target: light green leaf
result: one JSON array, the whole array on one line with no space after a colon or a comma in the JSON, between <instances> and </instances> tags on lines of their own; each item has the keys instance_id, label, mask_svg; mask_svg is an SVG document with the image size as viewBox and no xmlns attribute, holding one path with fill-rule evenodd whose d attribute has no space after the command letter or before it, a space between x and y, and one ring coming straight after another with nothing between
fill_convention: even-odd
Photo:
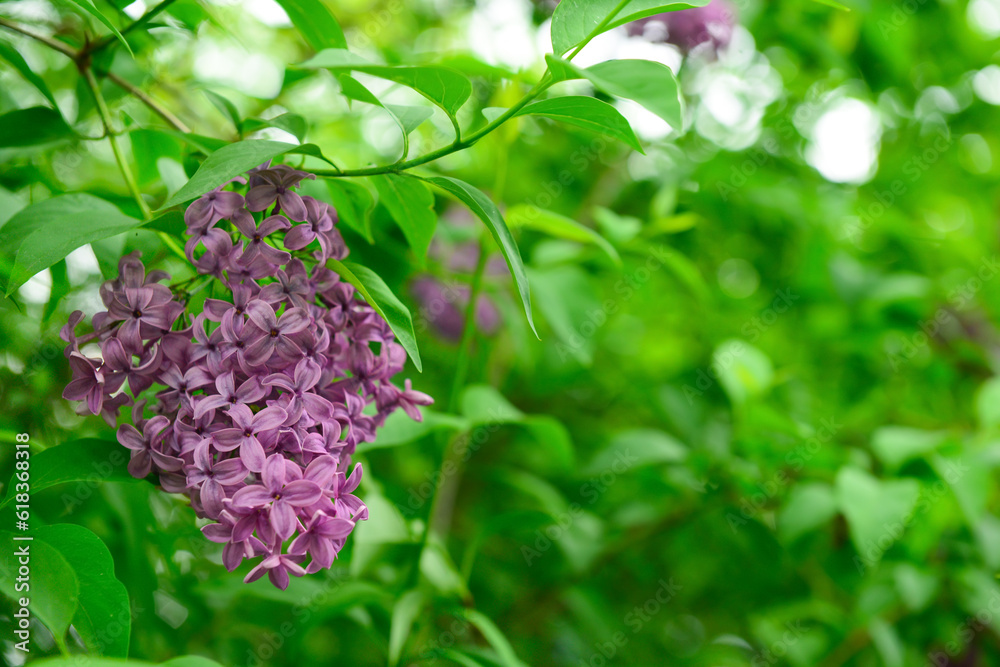
<instances>
[{"instance_id":1,"label":"light green leaf","mask_svg":"<svg viewBox=\"0 0 1000 667\"><path fill-rule=\"evenodd\" d=\"M732 340L722 343L713 354L712 367L720 383L734 405L742 404L749 398L761 394L769 388L773 380L774 372L771 361L763 351L741 340Z\"/></svg>"},{"instance_id":2,"label":"light green leaf","mask_svg":"<svg viewBox=\"0 0 1000 667\"><path fill-rule=\"evenodd\" d=\"M583 472L587 475L599 474L610 470L619 475L627 471L647 466L679 463L687 458L688 448L665 432L653 429L633 429L617 434L606 448L596 455Z\"/></svg>"},{"instance_id":3,"label":"light green leaf","mask_svg":"<svg viewBox=\"0 0 1000 667\"><path fill-rule=\"evenodd\" d=\"M346 49L347 43L341 26L327 6L322 0L277 0L279 5L284 9L292 23L296 27L313 50L318 51L329 48Z\"/></svg>"},{"instance_id":4,"label":"light green leaf","mask_svg":"<svg viewBox=\"0 0 1000 667\"><path fill-rule=\"evenodd\" d=\"M47 543L61 553L75 572L79 585L79 604L73 619L73 625L92 654L125 658L128 654L131 620L131 611L128 593L122 583L115 577L113 560L110 552L99 537L84 527L71 524L58 524L41 527L34 531L35 539Z\"/></svg>"},{"instance_id":5,"label":"light green leaf","mask_svg":"<svg viewBox=\"0 0 1000 667\"><path fill-rule=\"evenodd\" d=\"M519 423L524 419L525 415L492 386L476 384L466 387L462 394L460 401L460 410L463 416L467 418L473 427L481 425Z\"/></svg>"},{"instance_id":6,"label":"light green leaf","mask_svg":"<svg viewBox=\"0 0 1000 667\"><path fill-rule=\"evenodd\" d=\"M26 597L29 601L29 609L53 634L58 644L64 645L64 638L78 606L79 584L73 569L60 552L46 542L33 540L15 541L12 533L0 530L0 540L6 547L0 551L0 590L14 602ZM17 580L20 557L15 554L21 547L27 547L30 555L30 568L35 573L30 591L17 590ZM44 577L44 583L39 585L40 577Z\"/></svg>"},{"instance_id":7,"label":"light green leaf","mask_svg":"<svg viewBox=\"0 0 1000 667\"><path fill-rule=\"evenodd\" d=\"M327 265L358 290L367 303L381 316L385 319L394 333L398 342L408 354L418 371L422 372L422 365L416 341L410 312L398 299L379 276L368 268L361 265L329 259Z\"/></svg>"},{"instance_id":8,"label":"light green leaf","mask_svg":"<svg viewBox=\"0 0 1000 667\"><path fill-rule=\"evenodd\" d=\"M592 97L578 96L567 96L544 100L530 104L518 111L514 116L534 115L546 117L602 135L619 140L641 153L645 153L628 122L612 105Z\"/></svg>"},{"instance_id":9,"label":"light green leaf","mask_svg":"<svg viewBox=\"0 0 1000 667\"><path fill-rule=\"evenodd\" d=\"M337 212L339 220L366 239L370 243L374 243L370 226L370 220L369 215L374 205L374 200L370 192L363 186L355 182L345 179L325 179L334 206Z\"/></svg>"},{"instance_id":10,"label":"light green leaf","mask_svg":"<svg viewBox=\"0 0 1000 667\"><path fill-rule=\"evenodd\" d=\"M423 264L437 224L437 216L433 209L434 196L424 183L418 179L410 176L393 174L383 174L369 178L379 194L379 202L383 204L402 231L421 264Z\"/></svg>"},{"instance_id":11,"label":"light green leaf","mask_svg":"<svg viewBox=\"0 0 1000 667\"><path fill-rule=\"evenodd\" d=\"M466 182L450 177L433 177L425 180L450 193L461 201L485 223L501 250L516 285L527 320L533 332L538 336L532 316L530 293L527 275L519 250L497 206L483 193Z\"/></svg>"},{"instance_id":12,"label":"light green leaf","mask_svg":"<svg viewBox=\"0 0 1000 667\"><path fill-rule=\"evenodd\" d=\"M133 57L135 56L130 46L119 31L96 7L91 0L69 0L74 4L93 16L111 31L114 36L121 42Z\"/></svg>"},{"instance_id":13,"label":"light green leaf","mask_svg":"<svg viewBox=\"0 0 1000 667\"><path fill-rule=\"evenodd\" d=\"M975 401L977 418L980 428L985 430L996 429L1000 424L1000 378L994 377L983 383L977 392Z\"/></svg>"},{"instance_id":14,"label":"light green leaf","mask_svg":"<svg viewBox=\"0 0 1000 667\"><path fill-rule=\"evenodd\" d=\"M393 607L391 621L388 654L388 667L396 667L401 659L404 647L414 622L426 603L426 596L420 590L410 590L402 595Z\"/></svg>"},{"instance_id":15,"label":"light green leaf","mask_svg":"<svg viewBox=\"0 0 1000 667\"><path fill-rule=\"evenodd\" d=\"M434 431L455 431L466 430L471 427L467 420L447 414L435 412L422 407L421 412L423 419L417 422L401 411L395 411L386 420L385 424L378 429L375 442L359 442L356 449L359 453L371 450L408 444Z\"/></svg>"},{"instance_id":16,"label":"light green leaf","mask_svg":"<svg viewBox=\"0 0 1000 667\"><path fill-rule=\"evenodd\" d=\"M562 0L554 11L550 30L554 54L560 55L581 43L597 31L604 32L620 25L657 14L707 5L710 0L693 0L683 3L665 3L660 0L632 0L605 22L619 4L619 0Z\"/></svg>"},{"instance_id":17,"label":"light green leaf","mask_svg":"<svg viewBox=\"0 0 1000 667\"><path fill-rule=\"evenodd\" d=\"M468 79L457 72L446 68L434 66L409 66L393 67L373 64L344 49L326 49L298 67L304 68L319 69L328 69L334 71L357 71L395 82L413 89L440 107L450 116L454 118L459 109L471 95L472 87Z\"/></svg>"},{"instance_id":18,"label":"light green leaf","mask_svg":"<svg viewBox=\"0 0 1000 667\"><path fill-rule=\"evenodd\" d=\"M846 467L839 470L835 485L838 505L847 520L851 538L864 564L870 567L876 564L882 556L904 533L912 517L911 513L919 493L919 485L916 480L910 479L883 481L858 468Z\"/></svg>"},{"instance_id":19,"label":"light green leaf","mask_svg":"<svg viewBox=\"0 0 1000 667\"><path fill-rule=\"evenodd\" d=\"M78 135L67 124L58 111L47 107L38 106L25 109L19 109L0 115L0 148L21 148L31 146L41 146L78 139Z\"/></svg>"},{"instance_id":20,"label":"light green leaf","mask_svg":"<svg viewBox=\"0 0 1000 667\"><path fill-rule=\"evenodd\" d=\"M267 127L271 127L283 130L295 136L299 141L303 141L308 131L308 123L305 118L298 114L292 113L284 113L270 119L250 118L243 121L243 129L244 135Z\"/></svg>"},{"instance_id":21,"label":"light green leaf","mask_svg":"<svg viewBox=\"0 0 1000 667\"><path fill-rule=\"evenodd\" d=\"M572 219L553 212L530 205L520 204L509 208L506 218L509 225L514 228L525 227L560 238L595 245L605 252L616 265L621 266L621 259L616 249L602 236L594 230Z\"/></svg>"},{"instance_id":22,"label":"light green leaf","mask_svg":"<svg viewBox=\"0 0 1000 667\"><path fill-rule=\"evenodd\" d=\"M874 431L872 435L872 448L877 457L885 464L893 468L897 468L906 461L928 454L938 448L947 438L947 434L943 432L936 432L900 426L884 426Z\"/></svg>"},{"instance_id":23,"label":"light green leaf","mask_svg":"<svg viewBox=\"0 0 1000 667\"><path fill-rule=\"evenodd\" d=\"M779 514L777 522L778 532L784 542L789 543L824 524L837 514L837 501L832 487L824 483L816 482L799 484L790 493L788 499Z\"/></svg>"},{"instance_id":24,"label":"light green leaf","mask_svg":"<svg viewBox=\"0 0 1000 667\"><path fill-rule=\"evenodd\" d=\"M115 441L97 439L80 439L50 448L33 455L31 461L32 474L31 481L31 489L32 493L64 483L84 481L90 482L105 481L119 482L124 481L133 482L138 481L126 471L130 452ZM15 496L15 480L13 476L7 488L7 494L0 506L1 508L11 502Z\"/></svg>"},{"instance_id":25,"label":"light green leaf","mask_svg":"<svg viewBox=\"0 0 1000 667\"><path fill-rule=\"evenodd\" d=\"M44 80L37 74L33 71L18 51L4 41L0 41L0 57L9 62L25 79L39 90L52 105L53 109L58 110L58 106L53 95Z\"/></svg>"},{"instance_id":26,"label":"light green leaf","mask_svg":"<svg viewBox=\"0 0 1000 667\"><path fill-rule=\"evenodd\" d=\"M683 127L683 99L677 79L669 67L658 62L637 59L605 61L584 69L549 54L546 58L550 71L559 79L571 79L584 78L590 81L597 89L614 96L635 101L664 120L674 129L679 130Z\"/></svg>"},{"instance_id":27,"label":"light green leaf","mask_svg":"<svg viewBox=\"0 0 1000 667\"><path fill-rule=\"evenodd\" d=\"M222 95L207 89L203 91L212 103L233 125L237 132L242 132L243 122L240 112L230 100Z\"/></svg>"},{"instance_id":28,"label":"light green leaf","mask_svg":"<svg viewBox=\"0 0 1000 667\"><path fill-rule=\"evenodd\" d=\"M463 613L466 619L479 630L498 654L501 664L505 667L521 667L522 665L510 643L499 628L485 615L475 609L465 609Z\"/></svg>"},{"instance_id":29,"label":"light green leaf","mask_svg":"<svg viewBox=\"0 0 1000 667\"><path fill-rule=\"evenodd\" d=\"M396 105L385 105L361 83L346 73L341 73L338 77L342 93L348 98L375 106L384 110L400 129L403 143L401 160L406 158L409 152L409 134L422 123L433 115L433 109L429 107L406 106Z\"/></svg>"},{"instance_id":30,"label":"light green leaf","mask_svg":"<svg viewBox=\"0 0 1000 667\"><path fill-rule=\"evenodd\" d=\"M18 212L0 231L0 248L18 248L6 287L6 295L11 294L34 275L62 259L75 249L92 242L113 236L140 226L143 222L125 215L116 207L110 203L88 194L68 194L41 201Z\"/></svg>"},{"instance_id":31,"label":"light green leaf","mask_svg":"<svg viewBox=\"0 0 1000 667\"><path fill-rule=\"evenodd\" d=\"M325 160L317 146L310 144L298 146L282 142L259 140L246 140L224 146L209 154L192 178L160 207L159 212L178 204L185 203L270 160L287 153L311 155Z\"/></svg>"}]
</instances>

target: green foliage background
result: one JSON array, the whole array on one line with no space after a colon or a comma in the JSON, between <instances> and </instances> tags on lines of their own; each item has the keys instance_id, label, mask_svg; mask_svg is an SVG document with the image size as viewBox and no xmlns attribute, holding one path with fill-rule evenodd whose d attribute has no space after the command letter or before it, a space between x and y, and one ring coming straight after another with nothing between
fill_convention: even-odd
<instances>
[{"instance_id":1,"label":"green foliage background","mask_svg":"<svg viewBox=\"0 0 1000 667\"><path fill-rule=\"evenodd\" d=\"M129 597L129 657L156 663L197 654L227 665L381 664L682 665L1000 665L1000 518L995 481L1000 458L998 199L997 112L982 91L997 60L997 41L972 28L968 3L851 1L850 12L800 0L744 1L737 11L777 92L761 103L759 69L687 59L678 72L690 119L705 111L704 69L733 67L732 92L746 104L739 124L723 132L707 123L642 144L646 155L577 128L522 116L467 149L428 165L419 173L461 177L501 203L527 266L540 342L530 333L508 273L486 271L483 288L502 312L499 332L475 337L465 354L438 335L409 292L412 279L427 272L450 284L472 277L448 266L448 248L479 236L468 215L440 190L435 193L436 243L426 263L397 226L384 198L368 212L372 239L340 222L355 261L375 271L412 311L424 372L406 368L415 387L438 398L422 425L394 419L377 442L359 455L367 473L360 493L372 512L329 572L294 581L285 593L226 572L183 500L104 470L115 449L104 449L85 477L32 494L32 526L76 523L100 538ZM154 209L190 177L205 154L238 138L291 139L259 128L272 124L304 136L341 167L391 163L402 150L391 118L375 106L347 102L330 72L293 67L341 39L309 3L281 3L300 26L267 26L242 4L177 0L147 25L124 35L136 57L112 43L93 62L138 183ZM73 309L98 310L97 287L122 253L134 248L181 279L191 275L154 230L139 229L101 241L45 272L0 304L0 480L14 469L14 435L30 433L36 465L46 449L89 438L113 442L114 434L97 417L79 418L59 396L69 377L57 332ZM0 27L0 225L25 206L66 192L88 192L140 218L105 140L99 116L72 60ZM475 2L328 2L352 49L388 64L444 64L471 79L474 92L458 116L465 126L484 126L482 108L511 106L542 73L542 60L518 73L484 61L463 45ZM830 183L806 161L815 120L842 97L867 102L882 122L876 173L863 184ZM75 5L4 2L0 16L79 48L81 35L106 36L109 30ZM281 78L272 96L255 97L197 64L207 50ZM107 71L146 91L202 138L182 137L106 77ZM451 123L439 110L409 136L411 157L450 142ZM601 233L611 248L578 231L527 224L541 207ZM443 486L444 537L424 543L437 483ZM35 558L35 585L55 587L67 562ZM132 23L119 3L97 0L95 7L117 27ZM60 652L41 625L35 627L32 659ZM457 441L468 455L441 483L444 452ZM20 664L6 631L2 659ZM461 364L467 364L468 387L451 386ZM550 12L541 5L527 12L540 25ZM2 598L0 628L16 607ZM17 53L44 84L25 78ZM73 632L66 650L85 651ZM0 530L14 529L9 505Z\"/></svg>"}]
</instances>

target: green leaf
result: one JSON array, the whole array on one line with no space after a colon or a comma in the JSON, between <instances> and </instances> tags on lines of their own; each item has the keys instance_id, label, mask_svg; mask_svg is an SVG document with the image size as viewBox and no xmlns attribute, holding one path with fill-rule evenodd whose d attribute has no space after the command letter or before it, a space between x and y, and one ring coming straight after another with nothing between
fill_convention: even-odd
<instances>
[{"instance_id":1,"label":"green leaf","mask_svg":"<svg viewBox=\"0 0 1000 667\"><path fill-rule=\"evenodd\" d=\"M602 236L594 230L572 219L551 211L545 210L532 205L521 204L510 208L506 217L508 224L512 227L525 227L548 234L555 237L595 245L605 252L616 265L621 266L621 259L616 249Z\"/></svg>"},{"instance_id":2,"label":"green leaf","mask_svg":"<svg viewBox=\"0 0 1000 667\"><path fill-rule=\"evenodd\" d=\"M446 68L434 66L411 66L393 67L373 64L344 49L326 49L298 67L316 69L328 69L335 72L357 71L395 82L413 89L441 108L453 118L472 93L472 86L468 79L457 72Z\"/></svg>"},{"instance_id":3,"label":"green leaf","mask_svg":"<svg viewBox=\"0 0 1000 667\"><path fill-rule=\"evenodd\" d=\"M420 422L414 420L401 411L395 411L386 420L385 424L378 429L375 441L358 443L356 450L360 453L371 450L408 444L432 432L439 431L459 431L469 429L471 426L467 420L447 414L434 412L423 407L421 411L423 418Z\"/></svg>"},{"instance_id":4,"label":"green leaf","mask_svg":"<svg viewBox=\"0 0 1000 667\"><path fill-rule=\"evenodd\" d=\"M325 179L334 206L337 212L339 220L366 239L370 243L375 243L372 235L369 216L374 204L374 199L368 189L358 183L345 179Z\"/></svg>"},{"instance_id":5,"label":"green leaf","mask_svg":"<svg viewBox=\"0 0 1000 667\"><path fill-rule=\"evenodd\" d=\"M643 150L629 123L613 106L595 98L582 96L566 96L544 100L530 104L518 111L514 116L534 115L546 117L621 141L643 154Z\"/></svg>"},{"instance_id":6,"label":"green leaf","mask_svg":"<svg viewBox=\"0 0 1000 667\"><path fill-rule=\"evenodd\" d=\"M883 481L858 468L846 467L841 469L836 478L836 490L838 506L847 519L851 539L865 564L872 566L878 562L891 545L903 535L912 517L911 513L919 493L919 483L912 479Z\"/></svg>"},{"instance_id":7,"label":"green leaf","mask_svg":"<svg viewBox=\"0 0 1000 667\"><path fill-rule=\"evenodd\" d=\"M761 394L769 388L773 380L774 374L772 362L766 354L757 348L741 340L729 340L718 346L713 354L712 368L733 405L743 404L749 398Z\"/></svg>"},{"instance_id":8,"label":"green leaf","mask_svg":"<svg viewBox=\"0 0 1000 667\"><path fill-rule=\"evenodd\" d=\"M519 250L497 206L483 192L463 181L449 177L433 177L425 180L448 192L460 200L478 217L484 222L500 248L509 268L518 290L521 302L528 322L533 332L538 336L532 316L530 293L527 275Z\"/></svg>"},{"instance_id":9,"label":"green leaf","mask_svg":"<svg viewBox=\"0 0 1000 667\"><path fill-rule=\"evenodd\" d=\"M123 584L115 576L113 559L109 550L98 536L83 527L70 524L58 524L39 528L34 531L35 539L47 543L61 553L75 572L79 585L79 604L73 619L73 625L92 654L125 658L128 654L131 619L129 596Z\"/></svg>"},{"instance_id":10,"label":"green leaf","mask_svg":"<svg viewBox=\"0 0 1000 667\"><path fill-rule=\"evenodd\" d=\"M819 482L807 482L796 486L791 492L778 517L777 524L779 534L784 542L789 543L824 524L836 514L838 505L833 489L827 484Z\"/></svg>"},{"instance_id":11,"label":"green leaf","mask_svg":"<svg viewBox=\"0 0 1000 667\"><path fill-rule=\"evenodd\" d=\"M683 3L665 3L660 0L632 0L605 22L606 18L614 12L620 0L562 0L553 13L550 31L554 53L560 55L581 43L594 33L598 34L632 21L657 14L707 5L710 0L693 0Z\"/></svg>"},{"instance_id":12,"label":"green leaf","mask_svg":"<svg viewBox=\"0 0 1000 667\"><path fill-rule=\"evenodd\" d=\"M465 609L462 613L467 620L480 631L499 656L501 664L507 667L521 667L522 665L510 643L499 628L485 615L475 609Z\"/></svg>"},{"instance_id":13,"label":"green leaf","mask_svg":"<svg viewBox=\"0 0 1000 667\"><path fill-rule=\"evenodd\" d=\"M677 79L669 67L657 62L638 59L604 61L585 70L549 54L546 58L550 71L560 79L586 78L598 89L608 94L635 101L667 122L673 128L679 130L683 127L683 99Z\"/></svg>"},{"instance_id":14,"label":"green leaf","mask_svg":"<svg viewBox=\"0 0 1000 667\"><path fill-rule=\"evenodd\" d=\"M437 216L433 209L434 196L424 183L418 179L410 176L393 174L383 174L369 178L379 194L379 202L384 205L403 233L422 265L437 225Z\"/></svg>"},{"instance_id":15,"label":"green leaf","mask_svg":"<svg viewBox=\"0 0 1000 667\"><path fill-rule=\"evenodd\" d=\"M50 448L33 455L31 461L32 474L30 490L34 493L60 484L72 482L85 482L89 485L104 481L120 482L124 481L133 482L138 481L127 472L129 457L128 451L115 441L96 439L80 439ZM14 499L16 479L12 477L7 489L7 495L0 505L0 509Z\"/></svg>"},{"instance_id":16,"label":"green leaf","mask_svg":"<svg viewBox=\"0 0 1000 667\"><path fill-rule=\"evenodd\" d=\"M425 595L420 590L410 590L401 596L394 606L392 613L388 653L388 667L395 667L399 664L405 644L414 622L426 603Z\"/></svg>"},{"instance_id":17,"label":"green leaf","mask_svg":"<svg viewBox=\"0 0 1000 667\"><path fill-rule=\"evenodd\" d=\"M299 31L310 46L316 51L330 48L341 49L347 49L347 43L342 28L334 16L322 0L277 0L279 5L284 9L292 23Z\"/></svg>"},{"instance_id":18,"label":"green leaf","mask_svg":"<svg viewBox=\"0 0 1000 667\"><path fill-rule=\"evenodd\" d=\"M81 667L81 663L89 667L154 667L158 666L163 667L223 667L218 663L205 657L194 655L179 656L162 663L154 663L137 660L121 660L109 658L100 658L77 656L52 658L31 662L32 667Z\"/></svg>"},{"instance_id":19,"label":"green leaf","mask_svg":"<svg viewBox=\"0 0 1000 667\"><path fill-rule=\"evenodd\" d=\"M350 99L373 105L384 110L400 129L403 145L400 160L406 159L409 152L409 134L433 114L432 108L424 107L385 105L361 83L346 73L341 73L338 77L342 93Z\"/></svg>"},{"instance_id":20,"label":"green leaf","mask_svg":"<svg viewBox=\"0 0 1000 667\"><path fill-rule=\"evenodd\" d=\"M271 127L283 130L295 136L299 141L303 141L308 131L308 123L305 118L298 114L292 113L284 113L270 119L250 118L243 121L243 132L246 134L264 128Z\"/></svg>"},{"instance_id":21,"label":"green leaf","mask_svg":"<svg viewBox=\"0 0 1000 667\"><path fill-rule=\"evenodd\" d=\"M626 471L648 466L678 463L686 459L689 451L685 446L667 433L653 429L634 429L617 434L606 448L600 452L584 470L585 475L601 474L610 470L619 475Z\"/></svg>"},{"instance_id":22,"label":"green leaf","mask_svg":"<svg viewBox=\"0 0 1000 667\"><path fill-rule=\"evenodd\" d=\"M975 402L977 419L981 429L988 430L997 428L1000 424L1000 378L994 377L983 383L977 392Z\"/></svg>"},{"instance_id":23,"label":"green leaf","mask_svg":"<svg viewBox=\"0 0 1000 667\"><path fill-rule=\"evenodd\" d=\"M233 103L227 98L222 95L207 89L203 91L212 103L233 125L237 132L242 132L243 121L239 111Z\"/></svg>"},{"instance_id":24,"label":"green leaf","mask_svg":"<svg viewBox=\"0 0 1000 667\"><path fill-rule=\"evenodd\" d=\"M462 393L460 401L460 410L463 416L469 420L471 427L483 425L519 423L524 419L525 414L517 408L495 388L489 385L480 384L467 386Z\"/></svg>"},{"instance_id":25,"label":"green leaf","mask_svg":"<svg viewBox=\"0 0 1000 667\"><path fill-rule=\"evenodd\" d=\"M18 51L4 41L0 41L0 57L7 61L51 103L53 108L58 110L58 106L53 95L44 80L37 74L33 71Z\"/></svg>"},{"instance_id":26,"label":"green leaf","mask_svg":"<svg viewBox=\"0 0 1000 667\"><path fill-rule=\"evenodd\" d=\"M64 141L72 141L79 137L67 124L58 111L47 107L38 106L25 109L19 109L0 115L0 148L19 148L31 146L42 146Z\"/></svg>"},{"instance_id":27,"label":"green leaf","mask_svg":"<svg viewBox=\"0 0 1000 667\"><path fill-rule=\"evenodd\" d=\"M422 365L416 341L410 312L376 273L361 265L329 259L327 265L357 289L368 304L385 319L394 333L398 342L408 354L418 371L422 372Z\"/></svg>"},{"instance_id":28,"label":"green leaf","mask_svg":"<svg viewBox=\"0 0 1000 667\"><path fill-rule=\"evenodd\" d=\"M892 468L897 468L903 463L911 459L919 457L934 451L948 438L946 433L896 426L884 426L874 431L872 435L872 448L877 457L885 464Z\"/></svg>"},{"instance_id":29,"label":"green leaf","mask_svg":"<svg viewBox=\"0 0 1000 667\"><path fill-rule=\"evenodd\" d=\"M192 178L160 207L159 212L178 204L185 203L270 160L287 153L311 155L325 160L317 146L310 144L298 146L282 142L259 140L246 140L227 145L209 154Z\"/></svg>"},{"instance_id":30,"label":"green leaf","mask_svg":"<svg viewBox=\"0 0 1000 667\"><path fill-rule=\"evenodd\" d=\"M8 296L34 275L62 259L75 249L94 241L110 237L140 226L143 222L125 215L111 203L87 194L70 194L47 199L21 210L0 231L0 248L17 248L14 262L5 289Z\"/></svg>"},{"instance_id":31,"label":"green leaf","mask_svg":"<svg viewBox=\"0 0 1000 667\"><path fill-rule=\"evenodd\" d=\"M114 35L125 47L131 55L135 56L130 46L123 36L107 17L102 14L90 0L69 0L74 4L93 16L111 31Z\"/></svg>"},{"instance_id":32,"label":"green leaf","mask_svg":"<svg viewBox=\"0 0 1000 667\"><path fill-rule=\"evenodd\" d=\"M0 552L0 591L16 602L25 597L30 601L28 606L36 617L52 632L58 644L64 646L66 632L77 610L79 591L79 584L75 573L70 565L59 551L44 541L15 541L12 533L0 530L0 540L5 546ZM17 590L18 585L16 581L19 566L18 557L14 553L21 547L27 547L30 555L30 567L34 574L30 591Z\"/></svg>"}]
</instances>

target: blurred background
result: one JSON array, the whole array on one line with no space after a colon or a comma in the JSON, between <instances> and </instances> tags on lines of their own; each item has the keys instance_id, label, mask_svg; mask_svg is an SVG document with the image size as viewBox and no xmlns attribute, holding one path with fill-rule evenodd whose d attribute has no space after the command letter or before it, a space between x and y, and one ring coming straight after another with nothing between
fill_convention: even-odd
<instances>
[{"instance_id":1,"label":"blurred background","mask_svg":"<svg viewBox=\"0 0 1000 667\"><path fill-rule=\"evenodd\" d=\"M850 11L806 0L717 0L708 7L632 24L598 37L577 58L582 66L613 58L646 58L666 63L680 79L686 103L684 127L675 128L630 102L614 102L636 129L646 154L545 120L518 119L479 144L431 166L477 185L502 204L529 270L541 342L527 328L506 269L492 242L468 361L470 386L454 403L473 428L454 433L449 405L469 280L479 255L478 222L444 198L437 199L438 229L426 263L414 257L384 208L359 195L373 238L341 222L353 259L375 269L412 310L425 370L406 369L414 387L437 398L421 425L393 418L376 441L358 451L366 473L360 494L371 510L331 571L294 581L286 592L226 572L185 501L142 483L69 484L34 495L35 521L83 524L106 542L133 605L132 657L156 662L190 652L230 665L385 664L393 606L419 570L434 592L406 640L402 664L508 664L457 609L473 608L494 620L524 664L575 667L613 665L1000 665L1000 510L995 482L1000 459L998 192L1000 137L1000 0L844 0ZM293 68L314 52L273 0L178 0L128 39L136 55L109 49L97 65L150 92L203 142L179 136L115 85L104 88L144 192L159 197L177 190L198 165L193 156L239 137L315 142L341 166L394 161L403 147L392 120L377 107L348 103L330 73ZM13 435L28 431L39 449L84 436L114 438L99 417L78 417L60 395L70 375L57 334L72 310L100 311L99 284L131 248L180 279L191 274L152 232L138 231L81 248L0 303L0 480L13 468ZM327 0L354 52L389 63L440 63L472 77L475 93L459 115L466 123L514 102L543 72L552 3L521 0ZM91 191L136 214L106 142L68 138L57 123L14 126L16 116L0 117L0 224L29 202L67 191ZM61 117L77 135L100 137L100 121L68 58L0 28L0 113L51 104L13 63L18 55L44 80ZM0 16L43 33L75 38L108 30L66 5L21 0L0 3ZM448 491L449 536L443 549L418 556L436 484ZM449 120L437 110L410 138L411 155L448 142ZM453 437L468 442L462 471L439 480L442 451ZM117 25L126 25L153 4L95 0ZM411 91L358 75L383 101L427 104ZM559 235L563 217L582 223L603 237ZM556 93L593 94L588 83L559 83ZM21 663L5 633L1 661ZM338 193L314 182L309 193L331 201ZM57 650L38 627L38 655Z\"/></svg>"}]
</instances>

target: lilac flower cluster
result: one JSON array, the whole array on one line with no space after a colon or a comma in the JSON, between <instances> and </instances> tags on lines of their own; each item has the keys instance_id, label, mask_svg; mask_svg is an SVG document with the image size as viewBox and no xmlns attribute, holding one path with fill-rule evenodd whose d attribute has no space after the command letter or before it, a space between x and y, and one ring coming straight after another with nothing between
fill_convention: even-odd
<instances>
[{"instance_id":1,"label":"lilac flower cluster","mask_svg":"<svg viewBox=\"0 0 1000 667\"><path fill-rule=\"evenodd\" d=\"M290 578L329 568L356 523L369 515L365 505L354 493L362 477L361 465L350 465L357 443L374 440L376 430L397 407L417 421L421 418L418 406L431 404L431 397L412 389L408 379L401 389L390 380L402 370L407 356L385 321L324 265L329 258L342 259L348 252L336 227L337 217L333 207L294 191L301 180L314 176L283 165L263 166L199 198L186 209L187 255L206 283L213 283L222 298L206 298L200 313L187 312L188 293L160 283L170 277L160 271L147 272L136 253L121 259L118 279L104 283L100 293L107 310L92 317L93 332L78 336L76 330L84 316L77 310L61 332L73 377L62 396L81 403L81 413L100 414L114 427L121 407L131 406L132 420L118 427L118 441L132 452L128 471L139 479L155 471L164 490L187 495L198 516L213 520L201 530L209 540L224 544L223 562L231 572L246 558L263 557L244 579L249 583L267 573L272 583L284 590ZM84 354L97 345L100 356Z\"/></svg>"}]
</instances>

